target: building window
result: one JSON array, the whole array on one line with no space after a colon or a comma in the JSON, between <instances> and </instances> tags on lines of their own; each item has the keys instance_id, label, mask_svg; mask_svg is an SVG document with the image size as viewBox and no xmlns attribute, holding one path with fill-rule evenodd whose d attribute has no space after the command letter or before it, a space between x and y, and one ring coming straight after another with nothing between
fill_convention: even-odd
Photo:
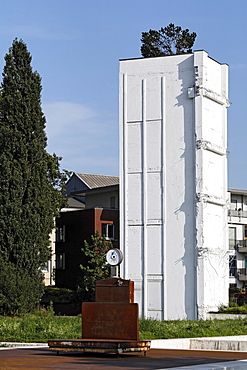
<instances>
[{"instance_id":1,"label":"building window","mask_svg":"<svg viewBox=\"0 0 247 370\"><path fill-rule=\"evenodd\" d=\"M102 225L102 235L106 237L106 239L114 239L114 224L110 224L104 223Z\"/></svg>"},{"instance_id":2,"label":"building window","mask_svg":"<svg viewBox=\"0 0 247 370\"><path fill-rule=\"evenodd\" d=\"M111 196L113 197L110 197L110 207L111 209L115 209L116 208L115 201L115 196Z\"/></svg>"},{"instance_id":3,"label":"building window","mask_svg":"<svg viewBox=\"0 0 247 370\"><path fill-rule=\"evenodd\" d=\"M234 250L236 245L236 227L229 227L229 248L230 250Z\"/></svg>"},{"instance_id":4,"label":"building window","mask_svg":"<svg viewBox=\"0 0 247 370\"><path fill-rule=\"evenodd\" d=\"M236 256L234 255L230 255L229 258L229 276L234 277L236 277Z\"/></svg>"},{"instance_id":5,"label":"building window","mask_svg":"<svg viewBox=\"0 0 247 370\"><path fill-rule=\"evenodd\" d=\"M247 225L245 225L244 228L244 238L246 241L247 237Z\"/></svg>"},{"instance_id":6,"label":"building window","mask_svg":"<svg viewBox=\"0 0 247 370\"><path fill-rule=\"evenodd\" d=\"M60 225L62 226L57 226L56 233L56 241L59 242L65 242L65 225Z\"/></svg>"},{"instance_id":7,"label":"building window","mask_svg":"<svg viewBox=\"0 0 247 370\"><path fill-rule=\"evenodd\" d=\"M65 268L65 253L60 253L56 254L56 269L64 270Z\"/></svg>"},{"instance_id":8,"label":"building window","mask_svg":"<svg viewBox=\"0 0 247 370\"><path fill-rule=\"evenodd\" d=\"M237 206L237 199L233 199L232 197L231 202L231 209L233 210L237 210L238 209Z\"/></svg>"}]
</instances>

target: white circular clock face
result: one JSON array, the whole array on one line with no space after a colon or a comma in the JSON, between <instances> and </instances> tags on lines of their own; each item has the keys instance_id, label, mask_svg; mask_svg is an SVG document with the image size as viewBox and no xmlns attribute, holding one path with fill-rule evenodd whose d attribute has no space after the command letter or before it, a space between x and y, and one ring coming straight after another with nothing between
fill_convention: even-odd
<instances>
[{"instance_id":1,"label":"white circular clock face","mask_svg":"<svg viewBox=\"0 0 247 370\"><path fill-rule=\"evenodd\" d=\"M109 250L106 255L106 259L109 264L113 266L120 264L122 262L123 258L122 252L119 249L115 248L110 250Z\"/></svg>"}]
</instances>

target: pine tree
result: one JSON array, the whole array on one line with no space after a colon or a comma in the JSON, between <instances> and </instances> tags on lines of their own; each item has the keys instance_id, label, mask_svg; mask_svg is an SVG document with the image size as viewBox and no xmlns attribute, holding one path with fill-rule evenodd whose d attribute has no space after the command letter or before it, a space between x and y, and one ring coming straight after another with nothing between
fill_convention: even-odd
<instances>
[{"instance_id":1,"label":"pine tree","mask_svg":"<svg viewBox=\"0 0 247 370\"><path fill-rule=\"evenodd\" d=\"M54 217L65 203L63 192L66 179L65 173L60 170L59 158L55 154L51 155L46 151L47 141L45 130L46 121L41 108L41 79L38 73L33 71L31 65L32 58L24 42L15 39L5 58L5 63L0 93L0 262L13 265L19 271L34 277L33 281L42 281L40 270L50 257L49 235L54 225ZM32 294L34 302L40 299L40 289L37 288L37 296Z\"/></svg>"},{"instance_id":2,"label":"pine tree","mask_svg":"<svg viewBox=\"0 0 247 370\"><path fill-rule=\"evenodd\" d=\"M141 53L143 57L156 57L170 55L178 54L191 53L196 37L196 32L190 33L188 29L182 30L181 26L176 26L171 23L169 25L159 30L154 30L150 29L149 32L142 32L142 36L141 41L142 42L141 49Z\"/></svg>"}]
</instances>

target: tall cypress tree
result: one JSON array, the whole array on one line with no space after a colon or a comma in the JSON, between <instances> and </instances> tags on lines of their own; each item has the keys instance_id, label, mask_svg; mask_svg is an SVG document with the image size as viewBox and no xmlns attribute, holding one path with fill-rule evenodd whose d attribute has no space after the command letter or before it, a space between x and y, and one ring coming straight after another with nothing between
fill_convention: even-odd
<instances>
[{"instance_id":1,"label":"tall cypress tree","mask_svg":"<svg viewBox=\"0 0 247 370\"><path fill-rule=\"evenodd\" d=\"M15 39L5 58L5 63L0 93L0 263L13 266L12 270L21 278L28 275L35 284L40 284L41 279L40 268L50 259L49 235L54 225L54 217L65 203L65 199L62 194L66 179L65 173L60 170L59 158L55 154L51 155L46 151L47 141L45 130L46 121L41 108L41 79L38 73L33 71L31 65L32 58L24 42ZM41 292L40 285L37 289L37 295L32 298L33 304L40 298ZM0 313L1 311L1 296L3 292L0 285Z\"/></svg>"}]
</instances>

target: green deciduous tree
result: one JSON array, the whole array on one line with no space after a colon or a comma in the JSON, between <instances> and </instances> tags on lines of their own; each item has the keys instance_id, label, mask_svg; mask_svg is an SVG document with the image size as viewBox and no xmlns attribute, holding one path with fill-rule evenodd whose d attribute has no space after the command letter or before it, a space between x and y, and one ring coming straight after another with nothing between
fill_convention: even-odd
<instances>
[{"instance_id":1,"label":"green deciduous tree","mask_svg":"<svg viewBox=\"0 0 247 370\"><path fill-rule=\"evenodd\" d=\"M5 58L5 64L3 72L3 78L0 90L0 263L12 264L14 275L17 270L25 276L29 275L37 284L41 284L40 279L40 268L50 259L49 235L54 225L54 217L66 203L63 193L67 177L65 173L60 170L59 158L55 154L51 155L46 151L47 141L45 130L46 121L41 108L41 79L38 73L33 71L31 65L32 58L24 42L15 39ZM36 294L32 294L32 305L30 302L30 308L40 299L40 289L36 289ZM0 285L0 294L4 293Z\"/></svg>"},{"instance_id":2,"label":"green deciduous tree","mask_svg":"<svg viewBox=\"0 0 247 370\"><path fill-rule=\"evenodd\" d=\"M98 231L91 237L92 243L90 244L85 240L82 250L87 259L87 263L80 266L82 270L82 281L80 287L78 291L83 301L94 301L95 297L95 285L97 280L104 279L110 276L110 265L106 261L106 254L108 250L113 248L112 243L103 236L99 236Z\"/></svg>"},{"instance_id":3,"label":"green deciduous tree","mask_svg":"<svg viewBox=\"0 0 247 370\"><path fill-rule=\"evenodd\" d=\"M33 273L25 270L17 266L12 263L0 260L0 311L1 315L11 315L11 316L23 314L30 311L36 307L39 299L43 294L44 287L42 283L43 277L41 271L34 271Z\"/></svg>"},{"instance_id":4,"label":"green deciduous tree","mask_svg":"<svg viewBox=\"0 0 247 370\"><path fill-rule=\"evenodd\" d=\"M178 54L191 53L196 37L196 33L190 33L188 29L182 30L181 26L176 26L171 23L166 27L162 28L162 26L160 30L149 30L149 32L142 32L142 36L141 41L142 42L141 49L141 53L143 57L154 57Z\"/></svg>"}]
</instances>

